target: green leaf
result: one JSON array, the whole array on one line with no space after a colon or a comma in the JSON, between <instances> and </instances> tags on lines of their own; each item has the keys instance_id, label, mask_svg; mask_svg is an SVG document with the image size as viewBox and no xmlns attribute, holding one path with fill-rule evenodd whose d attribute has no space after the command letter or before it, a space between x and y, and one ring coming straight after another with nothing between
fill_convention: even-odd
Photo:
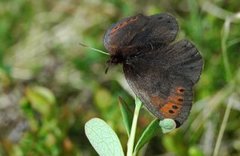
<instances>
[{"instance_id":1,"label":"green leaf","mask_svg":"<svg viewBox=\"0 0 240 156\"><path fill-rule=\"evenodd\" d=\"M102 120L98 118L94 118L90 120L85 124L85 133L90 142L94 148L100 156L124 156L123 150L120 142L116 134L107 123Z\"/></svg>"},{"instance_id":2,"label":"green leaf","mask_svg":"<svg viewBox=\"0 0 240 156\"><path fill-rule=\"evenodd\" d=\"M150 139L158 133L160 128L159 125L159 121L160 120L156 119L152 121L143 132L135 147L134 152L134 153L138 154L137 153Z\"/></svg>"},{"instance_id":3,"label":"green leaf","mask_svg":"<svg viewBox=\"0 0 240 156\"><path fill-rule=\"evenodd\" d=\"M133 113L126 102L120 97L118 98L120 99L118 99L121 112L123 118L123 122L127 132L128 136L129 136L131 130L131 126L133 117Z\"/></svg>"},{"instance_id":4,"label":"green leaf","mask_svg":"<svg viewBox=\"0 0 240 156\"><path fill-rule=\"evenodd\" d=\"M53 93L47 88L40 86L31 86L26 88L26 96L27 98L30 102L33 108L40 112L42 114L48 115L49 114L51 110L50 108L54 103L55 105L55 97Z\"/></svg>"}]
</instances>

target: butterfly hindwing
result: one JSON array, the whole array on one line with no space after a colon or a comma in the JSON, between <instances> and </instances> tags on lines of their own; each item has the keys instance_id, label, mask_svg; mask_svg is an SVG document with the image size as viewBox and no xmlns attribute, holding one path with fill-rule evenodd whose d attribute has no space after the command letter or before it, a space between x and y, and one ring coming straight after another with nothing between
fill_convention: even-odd
<instances>
[{"instance_id":1,"label":"butterfly hindwing","mask_svg":"<svg viewBox=\"0 0 240 156\"><path fill-rule=\"evenodd\" d=\"M135 93L143 102L150 112L151 112L156 116L161 119L167 118L171 118L175 120L179 127L187 118L190 112L192 104L192 88L193 86L199 78L202 66L202 59L199 53L196 49L194 45L187 41L183 40L176 43L163 48L157 49L152 51L127 60L125 64L123 64L123 68L125 76L129 84ZM191 67L192 70L188 69ZM177 55L178 57L174 56Z\"/></svg>"},{"instance_id":2,"label":"butterfly hindwing","mask_svg":"<svg viewBox=\"0 0 240 156\"><path fill-rule=\"evenodd\" d=\"M186 40L182 40L169 46L167 52L163 54L165 59L169 60L169 69L167 70L171 71L172 74L181 75L190 80L191 80L191 82L195 84L199 79L202 70L203 64L203 62L202 57L194 45L190 42Z\"/></svg>"}]
</instances>

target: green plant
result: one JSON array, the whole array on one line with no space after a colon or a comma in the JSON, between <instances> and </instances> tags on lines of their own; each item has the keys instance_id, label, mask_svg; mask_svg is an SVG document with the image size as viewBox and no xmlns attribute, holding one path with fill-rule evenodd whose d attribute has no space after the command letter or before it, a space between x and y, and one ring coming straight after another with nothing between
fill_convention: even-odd
<instances>
[{"instance_id":1,"label":"green plant","mask_svg":"<svg viewBox=\"0 0 240 156\"><path fill-rule=\"evenodd\" d=\"M153 120L145 129L140 136L136 144L135 143L135 137L137 126L137 122L140 110L142 106L142 102L137 98L135 98L135 107L133 115L128 106L126 102L124 102L122 98L119 98L119 102L122 114L124 125L126 130L129 137L127 145L127 156L137 155L139 151L152 137L159 133L160 126L164 134L171 131L176 128L175 122L171 119L165 119L160 121L160 125L158 119ZM89 140L99 155L104 156L123 156L123 149L117 136L115 132L102 120L97 118L90 119L85 125L85 132Z\"/></svg>"}]
</instances>

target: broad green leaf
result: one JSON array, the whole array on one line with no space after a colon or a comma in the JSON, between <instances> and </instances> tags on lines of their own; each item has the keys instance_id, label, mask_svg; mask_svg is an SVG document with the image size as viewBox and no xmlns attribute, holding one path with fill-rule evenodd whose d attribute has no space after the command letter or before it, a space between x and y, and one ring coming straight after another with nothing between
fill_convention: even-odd
<instances>
[{"instance_id":1,"label":"broad green leaf","mask_svg":"<svg viewBox=\"0 0 240 156\"><path fill-rule=\"evenodd\" d=\"M137 153L149 140L159 132L161 131L159 131L160 127L159 125L159 121L160 120L156 119L152 121L143 132L136 145L134 151L134 153Z\"/></svg>"},{"instance_id":2,"label":"broad green leaf","mask_svg":"<svg viewBox=\"0 0 240 156\"><path fill-rule=\"evenodd\" d=\"M98 118L94 118L90 120L85 124L85 133L90 142L94 148L100 156L124 156L123 150L120 142L116 134L107 123L106 123L102 120Z\"/></svg>"},{"instance_id":3,"label":"broad green leaf","mask_svg":"<svg viewBox=\"0 0 240 156\"><path fill-rule=\"evenodd\" d=\"M26 96L27 98L30 102L33 108L40 112L42 114L49 114L51 109L50 110L51 105L55 104L55 97L53 93L47 88L39 86L30 86L32 87L27 87L26 92Z\"/></svg>"},{"instance_id":4,"label":"broad green leaf","mask_svg":"<svg viewBox=\"0 0 240 156\"><path fill-rule=\"evenodd\" d=\"M129 136L131 129L132 120L133 116L133 113L130 108L129 108L127 103L120 97L119 98L119 104L121 112L123 118L123 122L127 132L128 136Z\"/></svg>"}]
</instances>

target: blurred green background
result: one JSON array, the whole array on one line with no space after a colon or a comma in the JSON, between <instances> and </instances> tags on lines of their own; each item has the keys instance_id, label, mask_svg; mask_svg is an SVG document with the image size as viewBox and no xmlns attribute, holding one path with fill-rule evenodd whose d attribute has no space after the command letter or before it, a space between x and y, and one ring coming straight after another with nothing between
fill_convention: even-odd
<instances>
[{"instance_id":1,"label":"blurred green background","mask_svg":"<svg viewBox=\"0 0 240 156\"><path fill-rule=\"evenodd\" d=\"M23 115L29 123L29 130L23 136L17 145L2 141L0 145L0 155L26 156L61 155L71 155L88 156L97 155L84 134L84 123L94 117L99 117L105 120L117 133L125 151L128 138L124 128L118 103L119 95L128 103L135 104L131 92L123 76L121 66L112 67L107 74L103 74L109 57L80 46L79 41L92 47L104 50L103 43L103 35L110 25L122 18L140 13L148 15L163 12L169 12L177 18L180 28L178 39L187 38L195 43L204 58L204 69L200 81L195 87L195 95L193 108L188 120L182 127L170 134L164 135L160 134L152 139L138 155L193 156L212 155L227 106L231 106L231 112L227 121L218 156L236 156L240 155L240 60L240 15L233 17L240 9L240 1L226 0L200 0L196 1L192 0L151 0L147 1L143 0L65 0L60 1L38 0L0 0L0 95L7 97L12 96L16 99L14 104L20 106ZM154 118L144 108L140 115L137 136Z\"/></svg>"}]
</instances>

